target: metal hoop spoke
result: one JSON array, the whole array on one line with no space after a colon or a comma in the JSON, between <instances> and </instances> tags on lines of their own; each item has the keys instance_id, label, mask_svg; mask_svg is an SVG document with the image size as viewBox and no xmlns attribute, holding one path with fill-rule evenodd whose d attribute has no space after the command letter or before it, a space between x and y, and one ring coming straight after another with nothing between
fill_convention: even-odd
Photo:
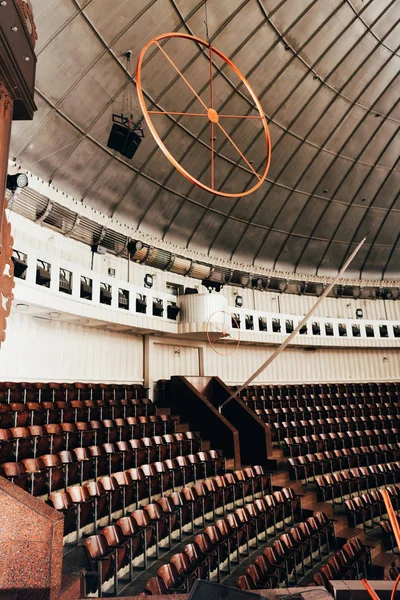
<instances>
[{"instance_id":1,"label":"metal hoop spoke","mask_svg":"<svg viewBox=\"0 0 400 600\"><path fill-rule=\"evenodd\" d=\"M158 42L159 41L155 41L155 43L170 63L180 76L185 82L189 88L205 109L206 110L208 110L208 107L206 105L194 89L180 70Z\"/></svg>"},{"instance_id":2,"label":"metal hoop spoke","mask_svg":"<svg viewBox=\"0 0 400 600\"><path fill-rule=\"evenodd\" d=\"M148 113L150 114L167 115L182 116L203 117L207 117L208 119L208 115L203 113L193 113L187 112L167 111L161 111L149 110Z\"/></svg>"},{"instance_id":3,"label":"metal hoop spoke","mask_svg":"<svg viewBox=\"0 0 400 600\"><path fill-rule=\"evenodd\" d=\"M255 170L251 164L246 158L240 150L236 144L226 131L222 125L218 122L217 123L218 127L219 127L234 147L238 153L248 166L256 177L261 181L261 177Z\"/></svg>"},{"instance_id":4,"label":"metal hoop spoke","mask_svg":"<svg viewBox=\"0 0 400 600\"><path fill-rule=\"evenodd\" d=\"M229 118L248 119L255 119L262 120L262 117L258 115L230 115L218 113L219 118Z\"/></svg>"}]
</instances>

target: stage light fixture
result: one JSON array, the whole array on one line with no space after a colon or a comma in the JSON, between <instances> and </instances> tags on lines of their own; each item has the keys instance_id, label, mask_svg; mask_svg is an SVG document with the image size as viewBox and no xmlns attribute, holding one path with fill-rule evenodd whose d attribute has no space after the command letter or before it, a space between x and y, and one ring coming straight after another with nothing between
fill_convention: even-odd
<instances>
[{"instance_id":1,"label":"stage light fixture","mask_svg":"<svg viewBox=\"0 0 400 600\"><path fill-rule=\"evenodd\" d=\"M356 318L358 319L362 319L363 317L363 310L361 308L357 308L356 311Z\"/></svg>"},{"instance_id":2,"label":"stage light fixture","mask_svg":"<svg viewBox=\"0 0 400 600\"><path fill-rule=\"evenodd\" d=\"M28 178L26 174L24 173L17 173L13 175L7 175L7 179L6 186L10 191L15 192L17 189L27 187L28 185Z\"/></svg>"},{"instance_id":3,"label":"stage light fixture","mask_svg":"<svg viewBox=\"0 0 400 600\"><path fill-rule=\"evenodd\" d=\"M149 274L146 274L144 278L144 287L148 288L152 288L153 286L153 275Z\"/></svg>"},{"instance_id":4,"label":"stage light fixture","mask_svg":"<svg viewBox=\"0 0 400 600\"><path fill-rule=\"evenodd\" d=\"M202 280L202 285L208 289L208 290L210 294L214 289L216 292L220 292L223 287L223 284L221 283L209 280Z\"/></svg>"},{"instance_id":5,"label":"stage light fixture","mask_svg":"<svg viewBox=\"0 0 400 600\"><path fill-rule=\"evenodd\" d=\"M136 252L140 251L143 247L143 242L139 240L138 241L132 240L128 242L127 248L129 255L130 259L132 260Z\"/></svg>"}]
</instances>

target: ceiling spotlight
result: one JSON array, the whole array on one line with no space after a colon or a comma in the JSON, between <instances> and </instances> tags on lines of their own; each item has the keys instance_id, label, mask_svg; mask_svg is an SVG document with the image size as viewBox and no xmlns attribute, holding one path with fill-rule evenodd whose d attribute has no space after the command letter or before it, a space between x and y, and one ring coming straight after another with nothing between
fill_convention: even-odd
<instances>
[{"instance_id":1,"label":"ceiling spotlight","mask_svg":"<svg viewBox=\"0 0 400 600\"><path fill-rule=\"evenodd\" d=\"M152 288L153 286L153 275L149 274L146 274L144 278L144 287L148 288Z\"/></svg>"},{"instance_id":2,"label":"ceiling spotlight","mask_svg":"<svg viewBox=\"0 0 400 600\"><path fill-rule=\"evenodd\" d=\"M235 307L239 307L239 308L243 306L243 297L239 295L238 294L235 298Z\"/></svg>"},{"instance_id":3,"label":"ceiling spotlight","mask_svg":"<svg viewBox=\"0 0 400 600\"><path fill-rule=\"evenodd\" d=\"M328 194L328 189L324 189L323 192L323 194Z\"/></svg>"},{"instance_id":4,"label":"ceiling spotlight","mask_svg":"<svg viewBox=\"0 0 400 600\"><path fill-rule=\"evenodd\" d=\"M214 289L216 292L220 292L223 287L223 284L221 283L209 280L202 280L202 285L206 287L210 294Z\"/></svg>"},{"instance_id":5,"label":"ceiling spotlight","mask_svg":"<svg viewBox=\"0 0 400 600\"><path fill-rule=\"evenodd\" d=\"M28 186L28 178L26 174L24 173L17 173L13 175L7 175L7 179L6 186L10 191L14 192L19 188L23 188L27 186Z\"/></svg>"},{"instance_id":6,"label":"ceiling spotlight","mask_svg":"<svg viewBox=\"0 0 400 600\"><path fill-rule=\"evenodd\" d=\"M356 318L358 319L362 319L363 317L363 310L361 308L357 308L356 311Z\"/></svg>"},{"instance_id":7,"label":"ceiling spotlight","mask_svg":"<svg viewBox=\"0 0 400 600\"><path fill-rule=\"evenodd\" d=\"M140 251L143 247L143 242L139 241L132 240L128 242L127 248L130 258L132 259L136 252Z\"/></svg>"},{"instance_id":8,"label":"ceiling spotlight","mask_svg":"<svg viewBox=\"0 0 400 600\"><path fill-rule=\"evenodd\" d=\"M16 309L20 311L25 311L29 310L29 305L27 304L20 303L16 304Z\"/></svg>"}]
</instances>

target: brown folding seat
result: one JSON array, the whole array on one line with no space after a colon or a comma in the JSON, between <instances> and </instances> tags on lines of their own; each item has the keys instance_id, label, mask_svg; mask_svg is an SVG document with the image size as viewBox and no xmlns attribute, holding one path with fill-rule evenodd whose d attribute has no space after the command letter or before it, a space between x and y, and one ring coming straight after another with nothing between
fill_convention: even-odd
<instances>
[{"instance_id":1,"label":"brown folding seat","mask_svg":"<svg viewBox=\"0 0 400 600\"><path fill-rule=\"evenodd\" d=\"M140 405L143 407L144 413L147 417L147 415L155 414L155 406L153 402L148 398L141 398L141 400Z\"/></svg>"},{"instance_id":2,"label":"brown folding seat","mask_svg":"<svg viewBox=\"0 0 400 600\"><path fill-rule=\"evenodd\" d=\"M79 447L72 450L72 454L75 458L79 465L79 473L81 486L85 480L86 481L91 478L94 473L95 469L94 470L95 462L95 458L91 456L88 449ZM97 479L97 472L95 477Z\"/></svg>"},{"instance_id":3,"label":"brown folding seat","mask_svg":"<svg viewBox=\"0 0 400 600\"><path fill-rule=\"evenodd\" d=\"M99 478L99 483L101 483L104 489L109 496L109 522L111 522L112 514L122 509L122 497L123 493L119 484L114 475L106 475Z\"/></svg>"},{"instance_id":4,"label":"brown folding seat","mask_svg":"<svg viewBox=\"0 0 400 600\"><path fill-rule=\"evenodd\" d=\"M62 489L65 485L64 470L63 465L59 456L51 454L40 455L40 460L42 461L47 477L47 481L48 493L50 493L54 490Z\"/></svg>"},{"instance_id":5,"label":"brown folding seat","mask_svg":"<svg viewBox=\"0 0 400 600\"><path fill-rule=\"evenodd\" d=\"M143 407L141 401L135 398L130 398L132 399L129 399L130 404L134 411L134 416L137 418L144 415L146 410L144 406Z\"/></svg>"},{"instance_id":6,"label":"brown folding seat","mask_svg":"<svg viewBox=\"0 0 400 600\"><path fill-rule=\"evenodd\" d=\"M129 424L127 422L125 418L121 418L119 417L114 419L114 426L117 430L117 439L120 441L126 441L131 438L130 437L130 432L131 428Z\"/></svg>"},{"instance_id":7,"label":"brown folding seat","mask_svg":"<svg viewBox=\"0 0 400 600\"><path fill-rule=\"evenodd\" d=\"M151 520L155 527L156 537L156 550L157 558L159 558L159 546L162 539L168 537L168 548L171 549L172 543L171 531L169 528L169 523L170 519L168 514L164 513L163 509L159 503L151 503L144 506L144 509L148 514Z\"/></svg>"},{"instance_id":8,"label":"brown folding seat","mask_svg":"<svg viewBox=\"0 0 400 600\"><path fill-rule=\"evenodd\" d=\"M260 568L256 563L252 563L247 567L245 572L250 581L251 589L265 589L267 586L267 578L262 572Z\"/></svg>"},{"instance_id":9,"label":"brown folding seat","mask_svg":"<svg viewBox=\"0 0 400 600\"><path fill-rule=\"evenodd\" d=\"M59 419L61 423L74 423L74 410L71 405L71 403L63 400L59 400L54 402L54 404L57 408L59 415Z\"/></svg>"},{"instance_id":10,"label":"brown folding seat","mask_svg":"<svg viewBox=\"0 0 400 600\"><path fill-rule=\"evenodd\" d=\"M173 592L182 592L186 593L188 590L185 577L179 575L177 569L172 563L168 563L158 568L157 574L163 581L168 590L169 594Z\"/></svg>"},{"instance_id":11,"label":"brown folding seat","mask_svg":"<svg viewBox=\"0 0 400 600\"><path fill-rule=\"evenodd\" d=\"M4 477L13 483L17 486L29 492L31 487L30 482L30 475L26 471L25 467L22 463L18 462L4 462L0 467L0 475Z\"/></svg>"},{"instance_id":12,"label":"brown folding seat","mask_svg":"<svg viewBox=\"0 0 400 600\"><path fill-rule=\"evenodd\" d=\"M193 531L193 520L191 503L187 501L183 493L179 492L172 492L168 497L174 505L175 508L178 514L179 530L179 540L183 539L182 538L182 531L184 526L192 522L192 533Z\"/></svg>"},{"instance_id":13,"label":"brown folding seat","mask_svg":"<svg viewBox=\"0 0 400 600\"><path fill-rule=\"evenodd\" d=\"M178 575L184 579L186 592L189 593L192 588L197 577L197 568L195 564L191 561L186 553L178 553L171 556L170 561L171 565L175 565Z\"/></svg>"},{"instance_id":14,"label":"brown folding seat","mask_svg":"<svg viewBox=\"0 0 400 600\"><path fill-rule=\"evenodd\" d=\"M305 542L296 538L291 532L292 530L290 532L282 534L279 539L282 544L286 549L287 554L292 556L294 564L295 580L297 580L297 565L301 565L302 571L303 576L305 576L305 568L304 561L306 557L310 555L310 550L308 542Z\"/></svg>"},{"instance_id":15,"label":"brown folding seat","mask_svg":"<svg viewBox=\"0 0 400 600\"><path fill-rule=\"evenodd\" d=\"M171 483L171 479L170 472L165 463L165 462L158 461L152 464L159 475L160 487L161 491L160 492L162 496L170 487Z\"/></svg>"},{"instance_id":16,"label":"brown folding seat","mask_svg":"<svg viewBox=\"0 0 400 600\"><path fill-rule=\"evenodd\" d=\"M144 499L148 493L148 483L147 479L144 474L140 468L132 468L125 470L131 477L135 484L135 490L136 506L138 507L140 501Z\"/></svg>"},{"instance_id":17,"label":"brown folding seat","mask_svg":"<svg viewBox=\"0 0 400 600\"><path fill-rule=\"evenodd\" d=\"M174 434L165 434L161 437L163 437L164 443L168 445L167 446L168 458L173 459L179 454L179 443L176 439Z\"/></svg>"},{"instance_id":18,"label":"brown folding seat","mask_svg":"<svg viewBox=\"0 0 400 600\"><path fill-rule=\"evenodd\" d=\"M219 519L215 521L215 526L219 531L221 535L221 541L225 541L227 549L228 567L228 572L232 571L231 570L231 556L235 551L237 556L236 563L239 564L240 560L240 556L239 539L238 530L233 528L230 524L228 520L224 518L225 519Z\"/></svg>"},{"instance_id":19,"label":"brown folding seat","mask_svg":"<svg viewBox=\"0 0 400 600\"><path fill-rule=\"evenodd\" d=\"M11 428L14 424L13 412L8 404L0 404L0 428L7 429Z\"/></svg>"},{"instance_id":20,"label":"brown folding seat","mask_svg":"<svg viewBox=\"0 0 400 600\"><path fill-rule=\"evenodd\" d=\"M121 471L113 473L114 480L115 478L121 490L122 498L122 510L124 515L125 515L127 507L131 506L135 502L136 498L136 482L132 478L128 471Z\"/></svg>"},{"instance_id":21,"label":"brown folding seat","mask_svg":"<svg viewBox=\"0 0 400 600\"><path fill-rule=\"evenodd\" d=\"M89 579L89 584L86 591L92 593L96 591L98 596L102 598L102 593L101 588L102 584L114 577L114 591L118 589L117 570L115 562L115 554L108 544L104 535L97 534L89 537L83 541L83 545L87 559L90 571L96 571L98 575L96 579Z\"/></svg>"},{"instance_id":22,"label":"brown folding seat","mask_svg":"<svg viewBox=\"0 0 400 600\"><path fill-rule=\"evenodd\" d=\"M263 497L263 499L267 505L269 510L272 517L273 527L274 531L274 535L277 535L278 523L283 520L284 516L284 505L281 505L273 494L268 494Z\"/></svg>"},{"instance_id":23,"label":"brown folding seat","mask_svg":"<svg viewBox=\"0 0 400 600\"><path fill-rule=\"evenodd\" d=\"M23 403L27 403L29 401L35 401L36 397L36 391L35 386L33 383L27 382L20 382L18 385L20 389L20 396L21 400Z\"/></svg>"},{"instance_id":24,"label":"brown folding seat","mask_svg":"<svg viewBox=\"0 0 400 600\"><path fill-rule=\"evenodd\" d=\"M95 404L98 411L99 418L100 422L104 419L110 419L111 417L111 409L104 400L100 398L95 400Z\"/></svg>"},{"instance_id":25,"label":"brown folding seat","mask_svg":"<svg viewBox=\"0 0 400 600\"><path fill-rule=\"evenodd\" d=\"M263 550L263 555L267 562L270 570L272 569L276 570L278 579L278 587L282 581L285 580L287 586L289 584L288 575L288 570L286 558L277 552L274 547L268 547Z\"/></svg>"},{"instance_id":26,"label":"brown folding seat","mask_svg":"<svg viewBox=\"0 0 400 600\"><path fill-rule=\"evenodd\" d=\"M151 435L154 436L161 436L166 433L165 423L161 419L158 415L150 415L144 418L147 418L148 422L152 424L152 431Z\"/></svg>"},{"instance_id":27,"label":"brown folding seat","mask_svg":"<svg viewBox=\"0 0 400 600\"><path fill-rule=\"evenodd\" d=\"M198 546L202 554L206 557L208 564L208 578L210 575L217 568L217 577L218 583L220 580L220 565L218 557L218 552L215 546L211 542L209 536L205 533L200 533L194 537L194 541Z\"/></svg>"},{"instance_id":28,"label":"brown folding seat","mask_svg":"<svg viewBox=\"0 0 400 600\"><path fill-rule=\"evenodd\" d=\"M160 461L164 461L168 458L169 452L168 446L162 436L157 435L152 438L157 448L158 452L158 456L156 460Z\"/></svg>"},{"instance_id":29,"label":"brown folding seat","mask_svg":"<svg viewBox=\"0 0 400 600\"><path fill-rule=\"evenodd\" d=\"M136 467L140 466L148 462L148 449L143 443L142 439L130 439L128 443L131 447L133 451L135 468Z\"/></svg>"},{"instance_id":30,"label":"brown folding seat","mask_svg":"<svg viewBox=\"0 0 400 600\"><path fill-rule=\"evenodd\" d=\"M86 407L83 401L79 400L71 400L70 403L73 410L74 420L74 422L81 421L86 421L88 417Z\"/></svg>"},{"instance_id":31,"label":"brown folding seat","mask_svg":"<svg viewBox=\"0 0 400 600\"><path fill-rule=\"evenodd\" d=\"M77 531L76 540L77 545L80 545L81 535L81 529L86 525L93 520L93 506L94 502L89 493L86 487L78 485L73 485L66 489L77 509L76 533Z\"/></svg>"},{"instance_id":32,"label":"brown folding seat","mask_svg":"<svg viewBox=\"0 0 400 600\"><path fill-rule=\"evenodd\" d=\"M134 467L135 466L134 453L133 449L127 441L118 441L115 443L116 451L120 454L122 462L122 470Z\"/></svg>"},{"instance_id":33,"label":"brown folding seat","mask_svg":"<svg viewBox=\"0 0 400 600\"><path fill-rule=\"evenodd\" d=\"M105 443L115 443L118 439L118 430L115 426L113 420L109 419L103 419L101 422L105 432Z\"/></svg>"},{"instance_id":34,"label":"brown folding seat","mask_svg":"<svg viewBox=\"0 0 400 600\"><path fill-rule=\"evenodd\" d=\"M197 471L198 465L202 466L197 456L191 455L191 461L188 456L177 456L176 459L177 463L179 466L182 474L183 482L184 487L189 481L196 481Z\"/></svg>"},{"instance_id":35,"label":"brown folding seat","mask_svg":"<svg viewBox=\"0 0 400 600\"><path fill-rule=\"evenodd\" d=\"M94 445L99 446L108 441L107 436L107 431L104 425L104 420L95 421L93 420L89 422L89 424L91 429L94 433L95 437L94 438Z\"/></svg>"},{"instance_id":36,"label":"brown folding seat","mask_svg":"<svg viewBox=\"0 0 400 600\"><path fill-rule=\"evenodd\" d=\"M271 474L265 471L264 467L260 465L255 465L252 467L260 481L261 488L260 492L261 490L264 496L265 493L269 493L272 491L271 478Z\"/></svg>"},{"instance_id":37,"label":"brown folding seat","mask_svg":"<svg viewBox=\"0 0 400 600\"><path fill-rule=\"evenodd\" d=\"M29 412L29 425L42 425L46 423L46 411L42 404L38 402L27 402L25 406Z\"/></svg>"},{"instance_id":38,"label":"brown folding seat","mask_svg":"<svg viewBox=\"0 0 400 600\"><path fill-rule=\"evenodd\" d=\"M148 494L149 502L151 502L152 495L158 493L161 489L161 475L157 471L153 464L145 464L138 468L143 472L143 473L146 478L148 487Z\"/></svg>"},{"instance_id":39,"label":"brown folding seat","mask_svg":"<svg viewBox=\"0 0 400 600\"><path fill-rule=\"evenodd\" d=\"M90 424L85 421L77 421L75 424L76 428L79 432L79 439L78 446L83 447L87 447L94 444L95 438L95 432L91 428Z\"/></svg>"},{"instance_id":40,"label":"brown folding seat","mask_svg":"<svg viewBox=\"0 0 400 600\"><path fill-rule=\"evenodd\" d=\"M31 424L31 417L30 413L25 404L14 402L10 402L9 406L13 416L13 422L14 428L26 427Z\"/></svg>"},{"instance_id":41,"label":"brown folding seat","mask_svg":"<svg viewBox=\"0 0 400 600\"><path fill-rule=\"evenodd\" d=\"M260 570L262 574L263 578L263 582L264 588L276 588L278 583L278 569L270 564L269 562L263 554L261 554L255 558L254 563Z\"/></svg>"},{"instance_id":42,"label":"brown folding seat","mask_svg":"<svg viewBox=\"0 0 400 600\"><path fill-rule=\"evenodd\" d=\"M180 449L179 448L180 455L185 456L187 456L190 452L191 454L191 449L192 445L191 440L188 439L184 433L178 432L179 433L175 433L175 439L178 441Z\"/></svg>"},{"instance_id":43,"label":"brown folding seat","mask_svg":"<svg viewBox=\"0 0 400 600\"><path fill-rule=\"evenodd\" d=\"M164 595L168 594L168 589L164 583L162 578L158 576L154 576L149 578L146 583L145 590L144 590L147 595Z\"/></svg>"},{"instance_id":44,"label":"brown folding seat","mask_svg":"<svg viewBox=\"0 0 400 600\"><path fill-rule=\"evenodd\" d=\"M108 462L108 469L110 474L123 468L123 454L114 443L103 443L102 447L104 451L107 456Z\"/></svg>"},{"instance_id":45,"label":"brown folding seat","mask_svg":"<svg viewBox=\"0 0 400 600\"><path fill-rule=\"evenodd\" d=\"M94 532L97 534L98 520L108 515L109 517L109 524L111 520L111 512L110 506L112 497L110 493L105 490L101 482L91 481L86 483L84 487L87 489L89 495L93 501L93 512Z\"/></svg>"},{"instance_id":46,"label":"brown folding seat","mask_svg":"<svg viewBox=\"0 0 400 600\"><path fill-rule=\"evenodd\" d=\"M293 570L294 580L296 586L298 581L296 566L296 562L294 552L286 546L286 544L282 541L281 537L273 542L272 546L276 553L279 558L284 561L284 565L286 570L287 579Z\"/></svg>"},{"instance_id":47,"label":"brown folding seat","mask_svg":"<svg viewBox=\"0 0 400 600\"><path fill-rule=\"evenodd\" d=\"M224 516L226 513L226 509L227 505L234 501L233 484L229 483L226 475L218 475L213 479L220 492L221 499L222 503L223 512Z\"/></svg>"},{"instance_id":48,"label":"brown folding seat","mask_svg":"<svg viewBox=\"0 0 400 600\"><path fill-rule=\"evenodd\" d=\"M110 462L107 454L102 446L89 446L87 449L90 457L93 459L94 471L94 479L96 480L100 475L104 475L106 474L111 475L111 462Z\"/></svg>"},{"instance_id":49,"label":"brown folding seat","mask_svg":"<svg viewBox=\"0 0 400 600\"><path fill-rule=\"evenodd\" d=\"M60 491L50 493L48 500L48 504L56 510L60 512L64 515L64 537L70 533L75 530L76 526L77 514L77 508L68 492Z\"/></svg>"},{"instance_id":50,"label":"brown folding seat","mask_svg":"<svg viewBox=\"0 0 400 600\"><path fill-rule=\"evenodd\" d=\"M157 502L161 508L164 514L167 515L168 521L168 529L171 534L171 540L172 538L172 534L174 530L178 530L180 533L180 524L178 519L178 515L179 511L175 506L170 496L165 496L158 499Z\"/></svg>"},{"instance_id":51,"label":"brown folding seat","mask_svg":"<svg viewBox=\"0 0 400 600\"><path fill-rule=\"evenodd\" d=\"M205 478L217 475L216 466L216 459L211 457L210 452L200 451L194 456L197 456L199 460L203 465L204 471L204 478ZM191 456L193 455L188 455Z\"/></svg>"},{"instance_id":52,"label":"brown folding seat","mask_svg":"<svg viewBox=\"0 0 400 600\"><path fill-rule=\"evenodd\" d=\"M149 417L145 416L138 416L137 418L141 428L141 432L142 438L145 437L151 437L153 434L154 429L153 424L149 419Z\"/></svg>"},{"instance_id":53,"label":"brown folding seat","mask_svg":"<svg viewBox=\"0 0 400 600\"><path fill-rule=\"evenodd\" d=\"M131 562L140 555L143 551L144 546L143 539L143 530L140 529L136 522L134 518L130 516L126 516L120 518L116 523L117 526L119 526L125 538L129 539L129 553Z\"/></svg>"},{"instance_id":54,"label":"brown folding seat","mask_svg":"<svg viewBox=\"0 0 400 600\"><path fill-rule=\"evenodd\" d=\"M118 399L111 398L107 400L106 401L106 405L107 404L110 410L110 418L113 420L117 418L121 418L122 416L122 408Z\"/></svg>"},{"instance_id":55,"label":"brown folding seat","mask_svg":"<svg viewBox=\"0 0 400 600\"><path fill-rule=\"evenodd\" d=\"M151 437L143 437L142 440L143 445L146 447L147 451L147 463L153 463L159 460L159 455L158 448L153 438Z\"/></svg>"},{"instance_id":56,"label":"brown folding seat","mask_svg":"<svg viewBox=\"0 0 400 600\"><path fill-rule=\"evenodd\" d=\"M258 545L258 539L261 533L266 534L264 515L260 511L255 503L246 504L244 508L246 509L250 517L254 522L256 531L255 536Z\"/></svg>"},{"instance_id":57,"label":"brown folding seat","mask_svg":"<svg viewBox=\"0 0 400 600\"><path fill-rule=\"evenodd\" d=\"M28 428L30 432L33 443L33 457L35 458L40 455L48 453L50 449L50 440L45 428L40 425L33 425Z\"/></svg>"},{"instance_id":58,"label":"brown folding seat","mask_svg":"<svg viewBox=\"0 0 400 600\"><path fill-rule=\"evenodd\" d=\"M0 464L7 461L11 457L13 453L14 439L10 430L8 429L0 429Z\"/></svg>"},{"instance_id":59,"label":"brown folding seat","mask_svg":"<svg viewBox=\"0 0 400 600\"><path fill-rule=\"evenodd\" d=\"M76 382L73 384L76 390L76 396L77 400L85 400L89 399L90 395L89 389L87 384L85 383L80 382Z\"/></svg>"},{"instance_id":60,"label":"brown folding seat","mask_svg":"<svg viewBox=\"0 0 400 600\"><path fill-rule=\"evenodd\" d=\"M191 512L191 517L192 533L194 533L194 523L196 519L202 516L202 510L201 499L200 499L196 489L192 487L185 486L182 490L182 493L185 498L186 502L189 504Z\"/></svg>"},{"instance_id":61,"label":"brown folding seat","mask_svg":"<svg viewBox=\"0 0 400 600\"><path fill-rule=\"evenodd\" d=\"M33 455L33 440L30 431L28 427L14 427L9 430L13 438L14 446L14 451L15 459L17 462L22 459Z\"/></svg>"},{"instance_id":62,"label":"brown folding seat","mask_svg":"<svg viewBox=\"0 0 400 600\"><path fill-rule=\"evenodd\" d=\"M206 518L206 514L212 510L213 512L213 521L215 518L215 503L212 491L211 494L203 483L194 484L193 489L196 493L199 501L201 505L201 509L202 525L204 529Z\"/></svg>"},{"instance_id":63,"label":"brown folding seat","mask_svg":"<svg viewBox=\"0 0 400 600\"><path fill-rule=\"evenodd\" d=\"M181 469L179 465L175 459L165 459L164 463L170 474L172 489L175 490L175 488L183 485L183 477Z\"/></svg>"},{"instance_id":64,"label":"brown folding seat","mask_svg":"<svg viewBox=\"0 0 400 600\"><path fill-rule=\"evenodd\" d=\"M44 426L47 435L49 439L50 446L49 447L49 452L53 454L58 452L65 448L67 450L71 449L67 447L67 442L69 442L69 438L68 433L64 432L60 424L54 423L46 424Z\"/></svg>"},{"instance_id":65,"label":"brown folding seat","mask_svg":"<svg viewBox=\"0 0 400 600\"><path fill-rule=\"evenodd\" d=\"M230 513L224 517L226 521L232 530L236 533L237 543L238 548L240 554L240 548L246 543L246 555L249 556L250 552L249 538L247 530L247 523L240 520L238 516L234 513Z\"/></svg>"},{"instance_id":66,"label":"brown folding seat","mask_svg":"<svg viewBox=\"0 0 400 600\"><path fill-rule=\"evenodd\" d=\"M77 428L75 423L65 422L61 422L59 426L64 436L65 449L70 450L79 446L81 434ZM48 431L51 426L47 425L46 430ZM53 446L52 452L56 451ZM53 425L54 428L58 426Z\"/></svg>"},{"instance_id":67,"label":"brown folding seat","mask_svg":"<svg viewBox=\"0 0 400 600\"><path fill-rule=\"evenodd\" d=\"M132 581L133 577L133 570L132 561L130 555L130 540L124 536L120 527L116 525L109 525L103 528L100 533L102 535L106 538L109 547L113 549L115 557L115 561L117 573L125 566L129 564L129 581ZM118 593L118 587L114 590L117 595Z\"/></svg>"},{"instance_id":68,"label":"brown folding seat","mask_svg":"<svg viewBox=\"0 0 400 600\"><path fill-rule=\"evenodd\" d=\"M210 576L209 571L209 563L207 555L203 553L200 547L195 541L191 543L186 545L183 549L184 552L188 557L192 565L194 565L196 573L196 578L201 579L209 579Z\"/></svg>"},{"instance_id":69,"label":"brown folding seat","mask_svg":"<svg viewBox=\"0 0 400 600\"><path fill-rule=\"evenodd\" d=\"M250 515L248 510L244 507L242 507L235 509L234 513L242 524L246 526L246 535L249 542L255 537L255 544L258 548L257 525L257 519Z\"/></svg>"},{"instance_id":70,"label":"brown folding seat","mask_svg":"<svg viewBox=\"0 0 400 600\"><path fill-rule=\"evenodd\" d=\"M164 414L160 414L159 416L158 414L159 421L161 421L163 426L163 434L174 434L175 432L175 421L168 415Z\"/></svg>"},{"instance_id":71,"label":"brown folding seat","mask_svg":"<svg viewBox=\"0 0 400 600\"><path fill-rule=\"evenodd\" d=\"M147 569L147 549L154 543L156 534L155 528L155 524L151 520L147 511L139 509L136 509L131 515L135 522L142 536L143 542L144 569Z\"/></svg>"}]
</instances>

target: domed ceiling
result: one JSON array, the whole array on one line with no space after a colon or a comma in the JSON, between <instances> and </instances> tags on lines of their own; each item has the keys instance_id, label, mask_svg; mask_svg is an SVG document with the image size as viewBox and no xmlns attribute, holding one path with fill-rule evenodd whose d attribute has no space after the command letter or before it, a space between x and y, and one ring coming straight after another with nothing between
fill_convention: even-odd
<instances>
[{"instance_id":1,"label":"domed ceiling","mask_svg":"<svg viewBox=\"0 0 400 600\"><path fill-rule=\"evenodd\" d=\"M141 0L31 0L38 32L36 98L38 109L32 122L14 123L11 157L35 174L109 216L136 229L184 248L242 264L313 275L335 275L356 242L367 234L367 241L349 269L348 277L398 279L400 275L399 127L399 0L207 0ZM235 63L256 91L267 117L272 141L272 159L267 179L252 195L234 199L215 196L191 184L165 159L144 122L145 138L131 161L107 148L113 113L120 113L132 90L134 118L141 117L136 101L135 82L128 84L124 52L132 49L132 70L143 45L156 35L175 31L206 38L206 13L210 42ZM220 129L215 132L215 182L226 191L245 191L249 187L253 169L261 173L265 155L265 140L260 133L260 119L225 119L224 128L252 166L247 165ZM201 117L154 115L154 122L170 151L192 175L210 183L210 121ZM202 105L160 50L148 53L143 70L143 88L149 109L198 113ZM191 41L169 40L162 46L206 105L209 101L209 58L206 50ZM220 114L255 115L252 100L233 72L214 56L213 73L214 106Z\"/></svg>"}]
</instances>

